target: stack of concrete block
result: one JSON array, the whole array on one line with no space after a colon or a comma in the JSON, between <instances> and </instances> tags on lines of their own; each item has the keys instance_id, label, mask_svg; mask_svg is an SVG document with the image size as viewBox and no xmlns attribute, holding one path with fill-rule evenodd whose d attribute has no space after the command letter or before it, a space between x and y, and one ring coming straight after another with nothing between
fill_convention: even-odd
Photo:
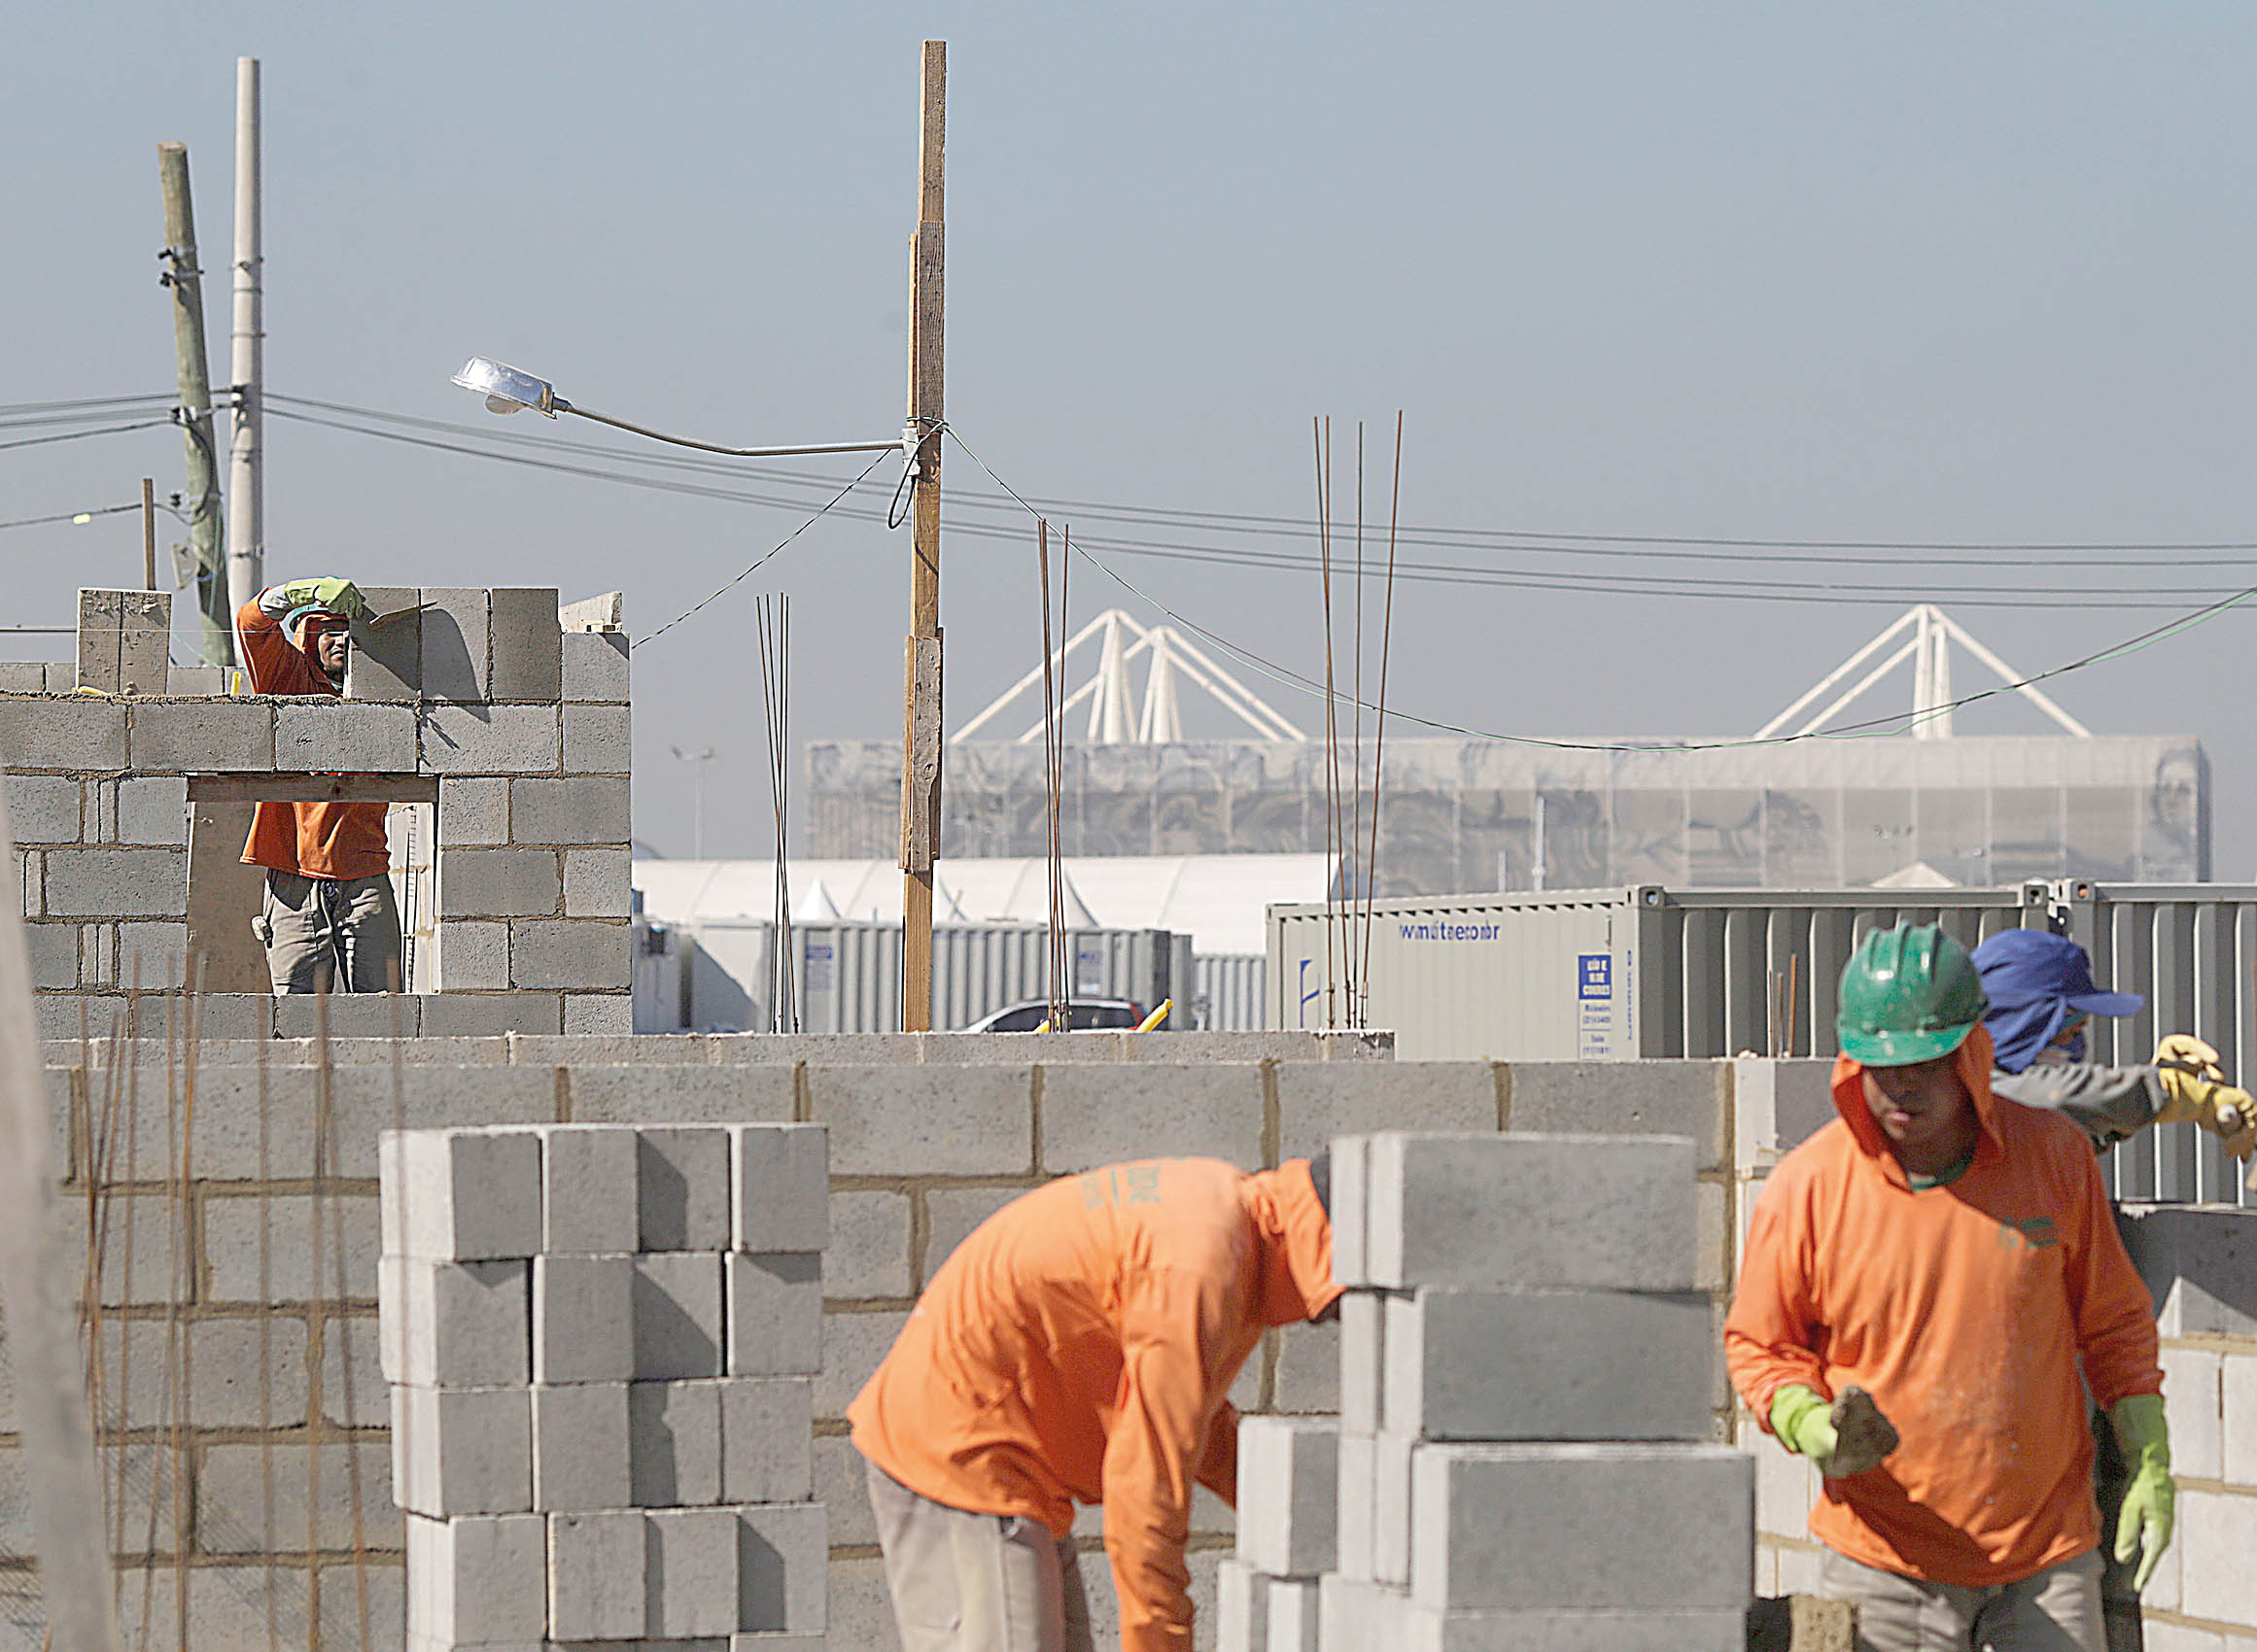
<instances>
[{"instance_id":1,"label":"stack of concrete block","mask_svg":"<svg viewBox=\"0 0 2257 1652\"><path fill-rule=\"evenodd\" d=\"M821 1255L828 1233L828 1137L818 1124L511 1126L386 1132L381 1148L381 1354L393 1390L394 1485L405 1514L409 1652L567 1643L705 1652L817 1652L825 1633L827 1525L812 1480L813 1380L821 1368Z\"/></svg>"},{"instance_id":2,"label":"stack of concrete block","mask_svg":"<svg viewBox=\"0 0 2257 1652\"><path fill-rule=\"evenodd\" d=\"M1237 1524L1234 1557L1222 1562L1217 1580L1217 1652L1318 1652L1319 1580L1337 1566L1337 1472L1338 1427L1336 1418L1270 1416L1244 1417L1238 1429Z\"/></svg>"},{"instance_id":3,"label":"stack of concrete block","mask_svg":"<svg viewBox=\"0 0 2257 1652\"><path fill-rule=\"evenodd\" d=\"M1754 1464L1733 1447L1709 1444L1709 1299L1695 1291L1695 1161L1692 1142L1678 1137L1410 1134L1337 1137L1333 1145L1334 1272L1341 1285L1337 1566L1318 1585L1323 1652L1401 1645L1420 1652L1547 1652L1603 1646L1616 1652L1739 1652L1753 1588Z\"/></svg>"},{"instance_id":4,"label":"stack of concrete block","mask_svg":"<svg viewBox=\"0 0 2257 1652\"><path fill-rule=\"evenodd\" d=\"M152 591L117 589L81 589L75 690L112 695L166 695L169 691L170 594Z\"/></svg>"}]
</instances>

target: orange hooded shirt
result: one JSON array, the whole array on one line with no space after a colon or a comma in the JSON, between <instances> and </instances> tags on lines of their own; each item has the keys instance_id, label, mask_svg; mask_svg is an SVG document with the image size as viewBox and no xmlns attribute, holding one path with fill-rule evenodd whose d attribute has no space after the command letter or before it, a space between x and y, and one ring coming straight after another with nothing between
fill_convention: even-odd
<instances>
[{"instance_id":1,"label":"orange hooded shirt","mask_svg":"<svg viewBox=\"0 0 2257 1652\"><path fill-rule=\"evenodd\" d=\"M1332 1228L1303 1159L1252 1176L1217 1159L1162 1159L1110 1166L1055 1182L1019 1198L973 1231L932 1278L889 1354L848 1411L856 1449L897 1482L939 1503L971 1512L1037 1519L1060 1539L1071 1531L1074 1503L1100 1503L1120 1605L1123 1652L1189 1652L1193 1618L1184 1550L1195 1480L1234 1504L1236 1413L1225 1396L1267 1328L1313 1318L1340 1294L1331 1276Z\"/></svg>"},{"instance_id":2,"label":"orange hooded shirt","mask_svg":"<svg viewBox=\"0 0 2257 1652\"><path fill-rule=\"evenodd\" d=\"M1850 1383L1865 1387L1900 1433L1902 1444L1882 1465L1859 1475L1828 1479L1809 1523L1814 1535L1850 1560L1928 1581L1981 1588L2019 1581L2096 1547L2101 1533L2092 1482L2093 1450L2079 1367L2101 1406L2162 1389L2150 1297L2121 1243L2088 1139L2066 1119L1993 1097L1991 1037L1979 1027L1959 1050L1957 1065L1982 1126L1970 1167L1949 1185L1914 1190L1864 1102L1861 1065L1844 1056L1833 1069L1833 1095L1839 1116L1777 1165L1753 1214L1740 1279L1723 1338L1732 1382L1766 1429L1775 1390L1797 1382L1829 1398Z\"/></svg>"},{"instance_id":3,"label":"orange hooded shirt","mask_svg":"<svg viewBox=\"0 0 2257 1652\"><path fill-rule=\"evenodd\" d=\"M267 801L256 805L252 829L241 856L242 862L309 878L341 880L385 875L391 868L386 827L387 806L381 803L292 803ZM242 605L236 615L236 641L255 693L276 695L335 695L340 692L319 666L286 635L282 621L260 609L256 598Z\"/></svg>"}]
</instances>

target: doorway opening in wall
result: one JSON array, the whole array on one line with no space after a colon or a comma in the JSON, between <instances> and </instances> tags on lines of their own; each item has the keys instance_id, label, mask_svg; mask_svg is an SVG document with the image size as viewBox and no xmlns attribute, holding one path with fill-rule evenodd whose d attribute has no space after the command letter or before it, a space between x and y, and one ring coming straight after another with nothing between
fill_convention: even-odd
<instances>
[{"instance_id":1,"label":"doorway opening in wall","mask_svg":"<svg viewBox=\"0 0 2257 1652\"><path fill-rule=\"evenodd\" d=\"M191 774L188 781L189 835L187 952L189 975L207 993L268 993L272 987L264 949L253 926L261 910L264 871L240 860L259 802L365 802L386 804L391 876L402 932L401 990L429 994L439 989L436 945L437 779L414 774Z\"/></svg>"}]
</instances>

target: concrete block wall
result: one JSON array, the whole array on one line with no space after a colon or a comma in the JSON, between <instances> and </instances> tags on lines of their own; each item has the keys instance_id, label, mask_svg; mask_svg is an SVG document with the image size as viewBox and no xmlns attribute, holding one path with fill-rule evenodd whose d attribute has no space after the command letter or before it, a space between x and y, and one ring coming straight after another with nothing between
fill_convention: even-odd
<instances>
[{"instance_id":1,"label":"concrete block wall","mask_svg":"<svg viewBox=\"0 0 2257 1652\"><path fill-rule=\"evenodd\" d=\"M491 1126L386 1132L381 1147L381 1348L392 1389L394 1490L406 1518L406 1652L495 1644L589 1643L629 1647L820 1645L825 1631L828 1551L823 1507L813 1498L812 1382L821 1363L821 1251L829 1236L824 1129L816 1124Z\"/></svg>"},{"instance_id":2,"label":"concrete block wall","mask_svg":"<svg viewBox=\"0 0 2257 1652\"><path fill-rule=\"evenodd\" d=\"M51 1034L72 1035L82 1000L103 1031L130 986L178 993L189 948L189 775L370 772L437 780L437 981L444 995L521 996L523 1003L447 1006L429 1018L437 1032L624 1032L630 1030L630 706L624 632L560 630L554 590L402 589L368 593L382 619L360 634L347 698L199 698L76 692L51 669L0 673L0 747L35 985ZM113 674L126 632L97 603ZM228 1032L261 1013L248 1005L213 1005ZM172 691L211 694L199 677L173 672ZM302 1033L276 1011L276 1036ZM423 1031L420 1006L404 1031ZM389 1019L355 1030L388 1033Z\"/></svg>"},{"instance_id":3,"label":"concrete block wall","mask_svg":"<svg viewBox=\"0 0 2257 1652\"><path fill-rule=\"evenodd\" d=\"M1302 1504L1332 1493L1336 1519L1321 1532L1336 1561L1312 1584L1318 1648L1658 1646L1738 1652L1746 1637L1754 1544L1754 1464L1731 1446L1710 1442L1709 1302L1695 1291L1696 1145L1684 1136L1392 1133L1339 1136L1333 1143L1334 1266L1343 1296L1339 1343L1341 1408L1329 1482L1317 1452L1288 1453L1275 1424L1251 1419L1241 1429L1242 1530L1231 1595L1241 1619L1218 1626L1223 1644L1253 1646L1302 1624L1292 1568L1321 1550L1291 1541L1313 1524Z\"/></svg>"}]
</instances>

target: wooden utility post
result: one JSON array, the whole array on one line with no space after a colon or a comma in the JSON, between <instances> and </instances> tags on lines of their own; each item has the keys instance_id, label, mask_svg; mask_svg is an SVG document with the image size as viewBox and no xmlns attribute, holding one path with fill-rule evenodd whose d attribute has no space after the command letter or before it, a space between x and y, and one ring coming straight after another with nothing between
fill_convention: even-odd
<instances>
[{"instance_id":1,"label":"wooden utility post","mask_svg":"<svg viewBox=\"0 0 2257 1652\"><path fill-rule=\"evenodd\" d=\"M186 146L168 141L157 145L165 221L167 269L161 278L172 295L179 393L187 454L189 524L206 661L221 665L233 664L233 610L228 606L226 575L224 565L220 475L215 446L205 326Z\"/></svg>"},{"instance_id":2,"label":"wooden utility post","mask_svg":"<svg viewBox=\"0 0 2257 1652\"><path fill-rule=\"evenodd\" d=\"M156 567L156 516L153 478L143 477L141 484L141 508L144 543L144 589L154 591L157 589Z\"/></svg>"},{"instance_id":3,"label":"wooden utility post","mask_svg":"<svg viewBox=\"0 0 2257 1652\"><path fill-rule=\"evenodd\" d=\"M914 490L911 627L906 655L900 864L904 872L904 963L902 1024L905 1031L929 1030L931 1022L933 869L939 846L942 801L942 634L940 622L940 466L943 424L944 196L946 42L926 41L923 45L918 227L913 238L913 288L910 334L909 421L918 436L916 485Z\"/></svg>"}]
</instances>

